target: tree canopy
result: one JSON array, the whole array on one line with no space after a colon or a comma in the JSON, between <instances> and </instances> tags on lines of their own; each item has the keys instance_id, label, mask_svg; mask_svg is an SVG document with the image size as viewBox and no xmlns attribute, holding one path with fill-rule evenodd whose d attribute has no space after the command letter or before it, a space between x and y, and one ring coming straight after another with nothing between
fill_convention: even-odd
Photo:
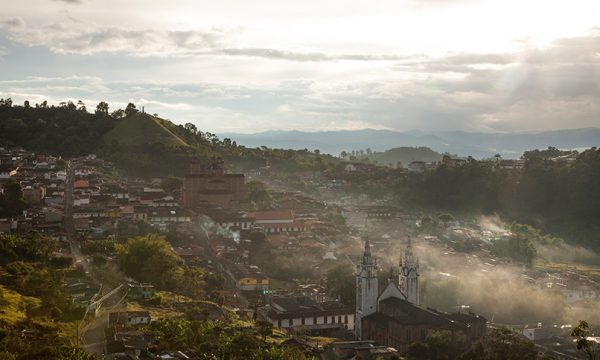
<instances>
[{"instance_id":1,"label":"tree canopy","mask_svg":"<svg viewBox=\"0 0 600 360\"><path fill-rule=\"evenodd\" d=\"M123 245L118 248L118 262L121 269L128 275L142 282L149 282L164 288L175 288L177 284L177 279L183 271L182 266L182 262L165 238L156 234L148 234L150 235L135 237L130 239Z\"/></svg>"}]
</instances>

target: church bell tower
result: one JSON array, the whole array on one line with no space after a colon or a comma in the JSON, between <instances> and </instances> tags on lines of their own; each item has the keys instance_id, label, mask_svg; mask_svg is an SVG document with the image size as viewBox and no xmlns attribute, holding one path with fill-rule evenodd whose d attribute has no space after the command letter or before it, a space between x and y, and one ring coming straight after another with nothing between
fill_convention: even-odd
<instances>
[{"instance_id":1,"label":"church bell tower","mask_svg":"<svg viewBox=\"0 0 600 360\"><path fill-rule=\"evenodd\" d=\"M375 259L371 256L370 245L368 238L366 239L364 251L360 264L357 265L356 280L356 302L355 331L356 337L359 341L361 339L362 319L365 316L375 313L377 310L378 284L377 279L377 264Z\"/></svg>"},{"instance_id":2,"label":"church bell tower","mask_svg":"<svg viewBox=\"0 0 600 360\"><path fill-rule=\"evenodd\" d=\"M407 246L401 257L399 267L399 286L407 301L408 301L414 305L419 306L419 278L420 274L419 269L419 263L418 258L415 257L412 250L412 245L410 236L409 235Z\"/></svg>"}]
</instances>

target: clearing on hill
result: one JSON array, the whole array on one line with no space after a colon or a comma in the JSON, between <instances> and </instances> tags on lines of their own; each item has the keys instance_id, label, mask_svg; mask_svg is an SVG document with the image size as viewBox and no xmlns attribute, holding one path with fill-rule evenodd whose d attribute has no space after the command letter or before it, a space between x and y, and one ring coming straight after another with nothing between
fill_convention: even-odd
<instances>
[{"instance_id":1,"label":"clearing on hill","mask_svg":"<svg viewBox=\"0 0 600 360\"><path fill-rule=\"evenodd\" d=\"M120 146L142 146L146 144L161 143L168 147L188 147L189 145L182 139L175 134L173 129L176 125L166 120L161 119L145 113L137 113L120 121L116 126L103 136L103 140L106 145L110 145L116 140Z\"/></svg>"}]
</instances>

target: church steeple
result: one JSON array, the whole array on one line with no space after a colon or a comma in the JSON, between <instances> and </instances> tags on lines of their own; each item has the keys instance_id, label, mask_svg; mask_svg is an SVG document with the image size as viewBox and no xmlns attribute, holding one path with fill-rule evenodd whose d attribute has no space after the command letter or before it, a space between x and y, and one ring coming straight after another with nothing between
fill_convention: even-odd
<instances>
[{"instance_id":1,"label":"church steeple","mask_svg":"<svg viewBox=\"0 0 600 360\"><path fill-rule=\"evenodd\" d=\"M368 264L372 263L373 260L371 255L370 242L368 238L367 236L364 247L364 251L362 259L362 263Z\"/></svg>"},{"instance_id":2,"label":"church steeple","mask_svg":"<svg viewBox=\"0 0 600 360\"><path fill-rule=\"evenodd\" d=\"M407 240L407 246L400 259L399 268L399 285L400 289L403 293L408 301L415 305L419 306L419 277L420 275L418 258L415 257L413 253L411 236L409 236Z\"/></svg>"},{"instance_id":3,"label":"church steeple","mask_svg":"<svg viewBox=\"0 0 600 360\"><path fill-rule=\"evenodd\" d=\"M367 237L365 243L364 250L360 264L357 265L356 280L356 302L355 331L357 339L361 339L362 317L375 313L377 310L378 285L377 278L377 271L378 269L376 261L371 255L370 243Z\"/></svg>"}]
</instances>

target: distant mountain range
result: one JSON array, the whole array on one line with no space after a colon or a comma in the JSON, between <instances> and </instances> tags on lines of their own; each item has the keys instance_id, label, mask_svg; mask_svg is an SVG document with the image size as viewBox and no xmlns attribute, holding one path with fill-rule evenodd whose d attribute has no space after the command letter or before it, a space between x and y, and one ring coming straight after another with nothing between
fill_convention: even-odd
<instances>
[{"instance_id":1,"label":"distant mountain range","mask_svg":"<svg viewBox=\"0 0 600 360\"><path fill-rule=\"evenodd\" d=\"M582 128L541 132L513 133L476 133L459 131L443 132L423 132L419 131L401 132L369 129L346 131L305 132L299 131L269 131L252 134L226 133L218 134L220 138L230 138L239 144L253 148L263 146L274 148L305 149L313 150L318 149L322 152L338 156L342 151L363 150L369 148L374 151L382 151L399 147L428 147L438 152L456 154L460 156L472 156L476 158L483 158L490 157L498 153L505 158L519 158L525 150L541 149L553 146L562 149L577 149L600 146L600 128Z\"/></svg>"}]
</instances>

